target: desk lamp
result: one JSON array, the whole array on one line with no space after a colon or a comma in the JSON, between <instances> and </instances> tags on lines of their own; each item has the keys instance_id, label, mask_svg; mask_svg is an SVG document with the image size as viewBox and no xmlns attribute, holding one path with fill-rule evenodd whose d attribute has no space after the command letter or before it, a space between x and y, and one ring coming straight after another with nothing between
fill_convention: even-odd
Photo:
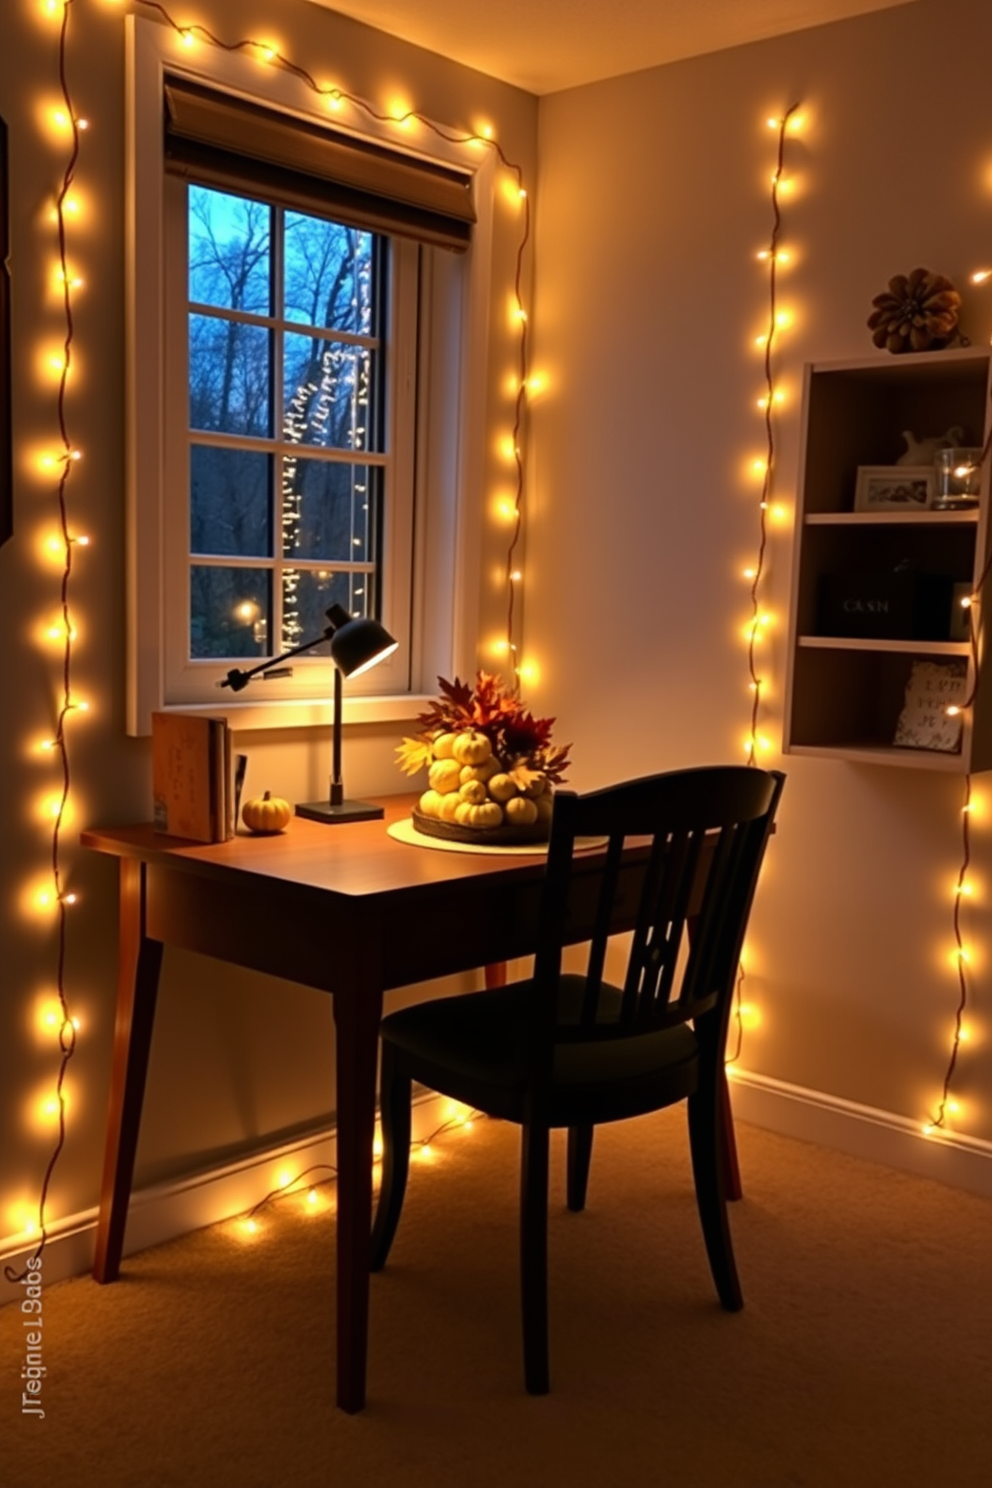
<instances>
[{"instance_id":1,"label":"desk lamp","mask_svg":"<svg viewBox=\"0 0 992 1488\"><path fill-rule=\"evenodd\" d=\"M219 686L230 686L233 692L241 691L255 675L285 675L284 663L328 640L334 668L334 691L332 769L329 800L300 804L295 807L296 814L308 819L329 823L383 818L383 809L368 802L344 800L341 770L342 704L342 678L358 675L376 665L397 649L398 644L378 621L367 617L353 617L340 605L334 604L325 612L328 623L321 635L249 670L232 669Z\"/></svg>"}]
</instances>

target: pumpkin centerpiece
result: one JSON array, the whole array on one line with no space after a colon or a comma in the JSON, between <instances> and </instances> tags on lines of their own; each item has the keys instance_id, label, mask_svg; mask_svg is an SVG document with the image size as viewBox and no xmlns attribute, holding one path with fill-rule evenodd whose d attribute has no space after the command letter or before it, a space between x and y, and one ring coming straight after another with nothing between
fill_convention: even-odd
<instances>
[{"instance_id":1,"label":"pumpkin centerpiece","mask_svg":"<svg viewBox=\"0 0 992 1488\"><path fill-rule=\"evenodd\" d=\"M551 744L552 719L536 719L498 677L479 672L474 688L467 683L438 679L441 695L418 720L424 730L414 738L405 738L397 750L399 766L411 776L427 768L428 784L412 814L415 828L425 834L469 842L520 843L543 841L549 837L554 785L564 780L569 748Z\"/></svg>"}]
</instances>

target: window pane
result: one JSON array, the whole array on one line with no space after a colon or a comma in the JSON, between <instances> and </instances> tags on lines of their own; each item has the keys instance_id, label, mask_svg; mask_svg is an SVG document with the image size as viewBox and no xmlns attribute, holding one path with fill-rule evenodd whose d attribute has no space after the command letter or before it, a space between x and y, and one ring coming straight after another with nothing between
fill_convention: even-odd
<instances>
[{"instance_id":1,"label":"window pane","mask_svg":"<svg viewBox=\"0 0 992 1488\"><path fill-rule=\"evenodd\" d=\"M336 573L332 570L304 571L286 569L283 573L283 620L282 649L288 649L319 634L327 623L325 612L334 603L340 604L353 615L366 615L373 597L374 576L370 573ZM330 641L312 649L313 656L330 654Z\"/></svg>"},{"instance_id":2,"label":"window pane","mask_svg":"<svg viewBox=\"0 0 992 1488\"><path fill-rule=\"evenodd\" d=\"M287 442L339 449L381 449L371 422L370 400L378 355L369 349L291 333L284 336L284 408L283 437Z\"/></svg>"},{"instance_id":3,"label":"window pane","mask_svg":"<svg viewBox=\"0 0 992 1488\"><path fill-rule=\"evenodd\" d=\"M253 556L258 557L272 556L271 457L261 453L193 444L190 463L190 545L193 554Z\"/></svg>"},{"instance_id":4,"label":"window pane","mask_svg":"<svg viewBox=\"0 0 992 1488\"><path fill-rule=\"evenodd\" d=\"M191 314L189 318L190 427L194 429L258 436L271 435L270 398L270 334L266 329L219 317Z\"/></svg>"},{"instance_id":5,"label":"window pane","mask_svg":"<svg viewBox=\"0 0 992 1488\"><path fill-rule=\"evenodd\" d=\"M271 210L266 204L199 186L189 185L189 300L194 302L263 315L270 314L271 261L270 256Z\"/></svg>"},{"instance_id":6,"label":"window pane","mask_svg":"<svg viewBox=\"0 0 992 1488\"><path fill-rule=\"evenodd\" d=\"M266 570L212 567L194 564L191 568L190 653L191 658L223 657L228 658L260 657L268 654L269 619L271 612L271 574Z\"/></svg>"},{"instance_id":7,"label":"window pane","mask_svg":"<svg viewBox=\"0 0 992 1488\"><path fill-rule=\"evenodd\" d=\"M288 558L361 562L372 558L374 519L382 473L381 468L309 458L286 456L283 461L282 496L282 523L283 555Z\"/></svg>"},{"instance_id":8,"label":"window pane","mask_svg":"<svg viewBox=\"0 0 992 1488\"><path fill-rule=\"evenodd\" d=\"M372 334L371 278L372 272L372 234L304 214L286 211L285 218L284 318L290 321L366 335Z\"/></svg>"}]
</instances>

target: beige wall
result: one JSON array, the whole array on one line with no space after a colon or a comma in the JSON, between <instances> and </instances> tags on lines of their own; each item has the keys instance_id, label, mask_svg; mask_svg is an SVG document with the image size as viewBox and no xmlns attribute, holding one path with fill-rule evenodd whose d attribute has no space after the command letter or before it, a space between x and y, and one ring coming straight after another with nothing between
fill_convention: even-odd
<instances>
[{"instance_id":1,"label":"beige wall","mask_svg":"<svg viewBox=\"0 0 992 1488\"><path fill-rule=\"evenodd\" d=\"M97 1202L112 1039L116 918L114 866L72 846L81 825L144 820L151 814L148 742L126 738L124 728L124 37L124 7L106 0L78 0L71 9L68 73L79 113L89 121L77 173L85 213L70 239L70 255L87 282L76 301L76 378L68 402L71 437L86 453L70 488L74 524L94 539L78 564L72 592L79 633L74 670L77 688L94 702L91 717L71 730L73 819L65 832L67 884L81 896L69 926L67 987L83 1031L69 1077L70 1129L51 1193L50 1220L85 1209ZM0 13L0 109L10 129L16 451L16 536L0 553L0 631L5 638L0 718L3 841L0 907L0 1150L4 1155L0 1207L0 1240L22 1226L24 1204L35 1203L54 1136L33 1118L36 1098L52 1090L58 1059L51 1035L39 1039L33 1021L38 1001L53 988L56 948L51 921L24 912L22 901L30 884L47 881L51 836L37 814L37 799L57 778L33 746L55 727L60 657L35 641L40 622L57 613L59 570L37 561L37 540L57 519L51 483L36 479L30 458L38 446L57 439L53 387L36 375L39 345L59 339L63 327L49 281L57 243L47 215L67 154L43 127L44 106L58 104L57 31L35 0L5 0ZM138 1162L139 1183L189 1170L325 1121L334 1107L332 1022L327 998L192 957L167 955ZM399 97L443 124L471 130L487 120L529 181L535 174L537 104L534 98L301 1L206 0L194 16L226 39L264 35L316 73L386 109ZM253 786L311 800L326 785L330 749L326 730L254 735L248 740ZM503 312L519 239L519 213L497 206L494 230L494 328L489 343L487 437L503 431L512 404L505 386L515 349ZM348 730L345 767L352 795L404 788L392 762L400 726ZM498 601L488 590L480 596L480 615Z\"/></svg>"},{"instance_id":2,"label":"beige wall","mask_svg":"<svg viewBox=\"0 0 992 1488\"><path fill-rule=\"evenodd\" d=\"M968 287L968 272L992 261L992 131L987 76L992 14L983 0L923 3L542 98L536 258L537 362L550 387L535 409L535 505L528 556L528 650L542 677L533 699L574 741L579 786L666 767L741 758L751 710L742 629L750 612L740 570L756 554L758 493L741 468L763 449L761 357L753 342L767 320L767 278L754 253L768 241L775 135L765 121L799 99L810 126L787 151L798 189L783 200L785 237L796 258L781 290L798 323L780 342L779 369L789 400L779 421L779 497L791 506L795 495L799 402L803 362L872 354L865 318L890 275L923 264L946 273L965 291L964 327L976 343L990 339L992 291ZM780 824L754 917L748 1000L760 1009L761 1023L747 1033L741 1064L759 1073L916 1120L938 1097L949 1048L958 983L950 965L952 887L959 867L961 780L922 772L779 756L792 531L777 529L771 546L770 603L779 618L770 658L775 687L761 730L776 744L767 759L789 771ZM975 1041L959 1061L962 1131L992 1138L990 997L992 854L992 786L978 777L973 873L985 896L969 913L979 952L973 983Z\"/></svg>"}]
</instances>

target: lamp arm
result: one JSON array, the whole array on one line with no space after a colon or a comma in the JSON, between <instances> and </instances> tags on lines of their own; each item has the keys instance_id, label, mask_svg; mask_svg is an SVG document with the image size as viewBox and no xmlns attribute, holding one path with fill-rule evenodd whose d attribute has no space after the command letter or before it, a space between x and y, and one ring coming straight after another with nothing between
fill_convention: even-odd
<instances>
[{"instance_id":1,"label":"lamp arm","mask_svg":"<svg viewBox=\"0 0 992 1488\"><path fill-rule=\"evenodd\" d=\"M337 627L329 625L319 636L287 651L278 657L267 659L250 669L231 669L217 685L221 687L230 686L233 692L241 691L255 675L273 670L285 662L312 649L332 637Z\"/></svg>"}]
</instances>

